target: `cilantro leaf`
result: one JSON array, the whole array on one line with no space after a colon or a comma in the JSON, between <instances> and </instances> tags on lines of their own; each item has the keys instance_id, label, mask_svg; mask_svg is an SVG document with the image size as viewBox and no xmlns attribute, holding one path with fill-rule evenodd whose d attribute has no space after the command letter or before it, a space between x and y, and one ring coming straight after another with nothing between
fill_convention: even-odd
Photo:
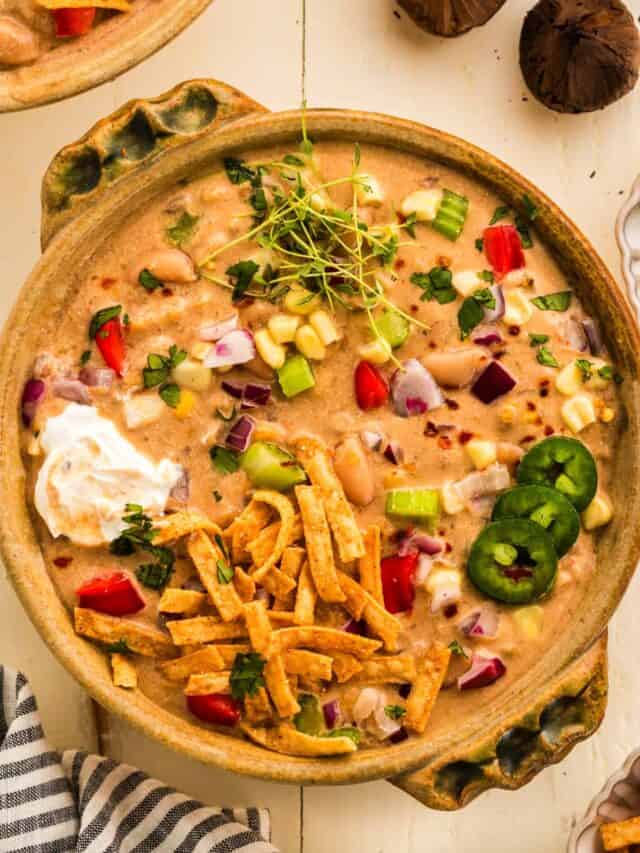
<instances>
[{"instance_id":1,"label":"cilantro leaf","mask_svg":"<svg viewBox=\"0 0 640 853\"><path fill-rule=\"evenodd\" d=\"M361 731L355 727L349 726L345 726L343 727L337 728L323 734L324 737L332 738L343 737L347 737L353 741L356 746L359 745L361 738Z\"/></svg>"},{"instance_id":2,"label":"cilantro leaf","mask_svg":"<svg viewBox=\"0 0 640 853\"><path fill-rule=\"evenodd\" d=\"M563 291L541 296L531 299L531 301L539 310L548 310L560 312L566 311L570 306L572 298L572 291Z\"/></svg>"},{"instance_id":3,"label":"cilantro leaf","mask_svg":"<svg viewBox=\"0 0 640 853\"><path fill-rule=\"evenodd\" d=\"M493 272L489 270L483 270L477 274L479 279L490 283L494 283L495 278Z\"/></svg>"},{"instance_id":4,"label":"cilantro leaf","mask_svg":"<svg viewBox=\"0 0 640 853\"><path fill-rule=\"evenodd\" d=\"M535 220L539 213L539 209L536 204L527 193L522 197L522 203L524 207L526 215L530 221Z\"/></svg>"},{"instance_id":5,"label":"cilantro leaf","mask_svg":"<svg viewBox=\"0 0 640 853\"><path fill-rule=\"evenodd\" d=\"M484 310L481 304L473 296L465 299L458 312L458 322L461 340L465 340L474 328L481 323L484 318Z\"/></svg>"},{"instance_id":6,"label":"cilantro leaf","mask_svg":"<svg viewBox=\"0 0 640 853\"><path fill-rule=\"evenodd\" d=\"M180 389L178 385L174 383L170 383L162 386L159 390L159 395L164 402L171 408L177 408L180 401Z\"/></svg>"},{"instance_id":7,"label":"cilantro leaf","mask_svg":"<svg viewBox=\"0 0 640 853\"><path fill-rule=\"evenodd\" d=\"M460 656L467 658L467 654L466 653L461 645L458 640L453 640L448 647L451 651L453 655Z\"/></svg>"},{"instance_id":8,"label":"cilantro leaf","mask_svg":"<svg viewBox=\"0 0 640 853\"><path fill-rule=\"evenodd\" d=\"M604 365L598 369L598 374L602 379L606 380L610 380L614 378L613 369L610 365Z\"/></svg>"},{"instance_id":9,"label":"cilantro leaf","mask_svg":"<svg viewBox=\"0 0 640 853\"><path fill-rule=\"evenodd\" d=\"M173 570L173 564L169 565L159 562L157 563L149 563L140 565L136 571L136 578L145 586L155 590L159 590L165 586L168 581Z\"/></svg>"},{"instance_id":10,"label":"cilantro leaf","mask_svg":"<svg viewBox=\"0 0 640 853\"><path fill-rule=\"evenodd\" d=\"M490 226L495 224L500 221L504 219L508 216L510 212L510 208L505 205L496 207L489 223Z\"/></svg>"},{"instance_id":11,"label":"cilantro leaf","mask_svg":"<svg viewBox=\"0 0 640 853\"><path fill-rule=\"evenodd\" d=\"M415 272L410 279L411 283L417 286L423 290L421 301L430 301L434 299L441 305L455 301L457 294L452 284L452 274L449 268L442 266L433 267L428 273Z\"/></svg>"},{"instance_id":12,"label":"cilantro leaf","mask_svg":"<svg viewBox=\"0 0 640 853\"><path fill-rule=\"evenodd\" d=\"M494 295L489 288L484 288L475 291L472 295L474 300L479 304L493 310L496 306L496 300Z\"/></svg>"},{"instance_id":13,"label":"cilantro leaf","mask_svg":"<svg viewBox=\"0 0 640 853\"><path fill-rule=\"evenodd\" d=\"M547 343L549 340L549 335L536 333L529 333L529 339L531 348L537 346Z\"/></svg>"},{"instance_id":14,"label":"cilantro leaf","mask_svg":"<svg viewBox=\"0 0 640 853\"><path fill-rule=\"evenodd\" d=\"M242 160L234 157L226 157L224 160L224 167L230 182L236 185L252 181L257 173Z\"/></svg>"},{"instance_id":15,"label":"cilantro leaf","mask_svg":"<svg viewBox=\"0 0 640 853\"><path fill-rule=\"evenodd\" d=\"M265 660L260 654L251 652L237 654L234 661L230 677L230 685L232 697L237 700L243 699L245 695L254 696L265 683L263 675Z\"/></svg>"},{"instance_id":16,"label":"cilantro leaf","mask_svg":"<svg viewBox=\"0 0 640 853\"><path fill-rule=\"evenodd\" d=\"M163 546L155 546L152 541L158 531L153 526L150 517L143 512L142 506L135 504L127 504L125 508L126 513L122 519L128 526L110 544L111 553L121 556L130 556L139 548L150 554L155 558L156 562L141 565L136 572L136 576L144 585L154 589L159 589L166 584L174 568L175 556L170 548Z\"/></svg>"},{"instance_id":17,"label":"cilantro leaf","mask_svg":"<svg viewBox=\"0 0 640 853\"><path fill-rule=\"evenodd\" d=\"M81 354L80 358L80 362L81 366L85 366L89 361L91 357L91 350L86 350Z\"/></svg>"},{"instance_id":18,"label":"cilantro leaf","mask_svg":"<svg viewBox=\"0 0 640 853\"><path fill-rule=\"evenodd\" d=\"M143 384L145 388L153 388L166 382L169 377L171 371L186 359L187 353L185 350L179 349L174 345L170 346L167 357L157 353L152 353L147 356L147 366L142 370L143 378Z\"/></svg>"},{"instance_id":19,"label":"cilantro leaf","mask_svg":"<svg viewBox=\"0 0 640 853\"><path fill-rule=\"evenodd\" d=\"M140 272L138 280L147 292L152 292L159 288L163 288L165 284L146 268L145 268Z\"/></svg>"},{"instance_id":20,"label":"cilantro leaf","mask_svg":"<svg viewBox=\"0 0 640 853\"><path fill-rule=\"evenodd\" d=\"M120 639L116 641L105 645L105 651L112 654L130 654L131 650L128 645L126 639Z\"/></svg>"},{"instance_id":21,"label":"cilantro leaf","mask_svg":"<svg viewBox=\"0 0 640 853\"><path fill-rule=\"evenodd\" d=\"M484 242L483 238L477 238L474 243L475 247L478 252L482 252L484 248Z\"/></svg>"},{"instance_id":22,"label":"cilantro leaf","mask_svg":"<svg viewBox=\"0 0 640 853\"><path fill-rule=\"evenodd\" d=\"M259 268L258 264L251 260L243 260L227 268L226 275L233 280L232 302L236 302L243 298L246 292L249 288Z\"/></svg>"},{"instance_id":23,"label":"cilantro leaf","mask_svg":"<svg viewBox=\"0 0 640 853\"><path fill-rule=\"evenodd\" d=\"M300 168L304 168L305 164L304 159L292 154L288 154L283 157L283 163Z\"/></svg>"},{"instance_id":24,"label":"cilantro leaf","mask_svg":"<svg viewBox=\"0 0 640 853\"><path fill-rule=\"evenodd\" d=\"M210 457L215 469L220 473L224 475L236 472L239 468L239 463L238 454L231 450L221 445L215 445L210 450Z\"/></svg>"},{"instance_id":25,"label":"cilantro leaf","mask_svg":"<svg viewBox=\"0 0 640 853\"><path fill-rule=\"evenodd\" d=\"M229 565L222 560L218 559L216 564L217 568L217 579L220 584L225 585L230 583L234 576L234 568Z\"/></svg>"},{"instance_id":26,"label":"cilantro leaf","mask_svg":"<svg viewBox=\"0 0 640 853\"><path fill-rule=\"evenodd\" d=\"M416 238L416 234L417 214L413 212L406 217L402 223L402 227L408 232L410 236L414 239Z\"/></svg>"},{"instance_id":27,"label":"cilantro leaf","mask_svg":"<svg viewBox=\"0 0 640 853\"><path fill-rule=\"evenodd\" d=\"M187 211L184 211L176 223L166 229L166 233L168 240L176 246L180 246L192 238L196 230L200 217L192 215Z\"/></svg>"},{"instance_id":28,"label":"cilantro leaf","mask_svg":"<svg viewBox=\"0 0 640 853\"><path fill-rule=\"evenodd\" d=\"M122 309L122 305L114 305L100 310L94 314L90 322L88 334L90 339L94 340L100 330L107 322L120 316Z\"/></svg>"},{"instance_id":29,"label":"cilantro leaf","mask_svg":"<svg viewBox=\"0 0 640 853\"><path fill-rule=\"evenodd\" d=\"M593 364L586 359L576 359L575 363L579 370L581 374L582 381L586 382L592 377L593 371Z\"/></svg>"},{"instance_id":30,"label":"cilantro leaf","mask_svg":"<svg viewBox=\"0 0 640 853\"><path fill-rule=\"evenodd\" d=\"M536 360L541 364L545 366L557 368L559 364L548 347L543 345L539 349L536 356Z\"/></svg>"},{"instance_id":31,"label":"cilantro leaf","mask_svg":"<svg viewBox=\"0 0 640 853\"><path fill-rule=\"evenodd\" d=\"M403 717L406 713L406 709L399 705L387 705L384 710L387 717L393 720L397 720Z\"/></svg>"}]
</instances>

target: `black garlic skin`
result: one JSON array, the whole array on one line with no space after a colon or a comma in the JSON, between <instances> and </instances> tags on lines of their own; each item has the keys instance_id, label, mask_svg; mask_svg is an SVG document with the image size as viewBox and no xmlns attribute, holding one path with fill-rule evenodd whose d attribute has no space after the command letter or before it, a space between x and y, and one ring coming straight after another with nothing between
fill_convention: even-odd
<instances>
[{"instance_id":1,"label":"black garlic skin","mask_svg":"<svg viewBox=\"0 0 640 853\"><path fill-rule=\"evenodd\" d=\"M491 19L502 6L506 0L398 0L399 4L408 14L417 25L426 31L439 36L454 37L462 34L475 27L481 26Z\"/></svg>"}]
</instances>

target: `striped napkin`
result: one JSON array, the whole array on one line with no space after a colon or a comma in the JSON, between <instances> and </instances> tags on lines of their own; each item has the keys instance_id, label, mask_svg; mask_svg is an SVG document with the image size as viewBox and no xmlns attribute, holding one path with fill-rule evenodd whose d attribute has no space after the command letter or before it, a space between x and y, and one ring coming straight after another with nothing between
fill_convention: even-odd
<instances>
[{"instance_id":1,"label":"striped napkin","mask_svg":"<svg viewBox=\"0 0 640 853\"><path fill-rule=\"evenodd\" d=\"M24 675L0 666L0 852L5 853L65 853L79 851L90 853L230 853L279 853L270 843L269 812L255 808L239 809L208 807L175 791L133 767L79 751L69 750L61 755L50 748L44 737L35 698Z\"/></svg>"}]
</instances>

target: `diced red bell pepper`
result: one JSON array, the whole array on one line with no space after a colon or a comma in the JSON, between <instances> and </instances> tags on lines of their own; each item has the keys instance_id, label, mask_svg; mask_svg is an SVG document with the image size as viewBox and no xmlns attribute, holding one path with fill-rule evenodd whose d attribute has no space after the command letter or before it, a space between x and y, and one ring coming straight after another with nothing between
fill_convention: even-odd
<instances>
[{"instance_id":1,"label":"diced red bell pepper","mask_svg":"<svg viewBox=\"0 0 640 853\"><path fill-rule=\"evenodd\" d=\"M412 609L415 597L415 575L419 557L419 553L411 553L404 556L396 556L384 558L381 562L381 571L384 601L386 609L391 613L403 612Z\"/></svg>"},{"instance_id":2,"label":"diced red bell pepper","mask_svg":"<svg viewBox=\"0 0 640 853\"><path fill-rule=\"evenodd\" d=\"M56 28L56 36L59 38L72 37L83 35L89 32L93 25L96 15L96 9L91 7L86 8L65 8L53 10L53 14Z\"/></svg>"},{"instance_id":3,"label":"diced red bell pepper","mask_svg":"<svg viewBox=\"0 0 640 853\"><path fill-rule=\"evenodd\" d=\"M136 613L145 607L145 602L137 588L129 576L122 572L117 572L111 575L96 577L84 584L76 590L80 606L113 616L122 616Z\"/></svg>"},{"instance_id":4,"label":"diced red bell pepper","mask_svg":"<svg viewBox=\"0 0 640 853\"><path fill-rule=\"evenodd\" d=\"M123 375L125 355L125 345L122 326L120 320L117 316L103 324L98 331L95 339L99 350L106 364L116 372L119 376Z\"/></svg>"},{"instance_id":5,"label":"diced red bell pepper","mask_svg":"<svg viewBox=\"0 0 640 853\"><path fill-rule=\"evenodd\" d=\"M387 382L384 377L376 367L368 362L362 360L356 367L354 379L356 397L359 408L366 411L372 409L380 407L388 400L389 394L389 387Z\"/></svg>"},{"instance_id":6,"label":"diced red bell pepper","mask_svg":"<svg viewBox=\"0 0 640 853\"><path fill-rule=\"evenodd\" d=\"M240 720L240 705L231 696L223 694L213 693L201 695L187 695L187 707L193 715L206 722L226 726L233 726Z\"/></svg>"},{"instance_id":7,"label":"diced red bell pepper","mask_svg":"<svg viewBox=\"0 0 640 853\"><path fill-rule=\"evenodd\" d=\"M500 278L513 270L519 269L525 266L525 259L520 236L514 225L495 225L485 229L483 237L484 251L496 277Z\"/></svg>"}]
</instances>

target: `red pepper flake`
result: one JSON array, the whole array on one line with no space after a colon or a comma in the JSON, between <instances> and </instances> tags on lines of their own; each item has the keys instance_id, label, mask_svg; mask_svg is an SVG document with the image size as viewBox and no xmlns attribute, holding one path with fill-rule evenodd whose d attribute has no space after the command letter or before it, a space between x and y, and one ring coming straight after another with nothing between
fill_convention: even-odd
<instances>
[{"instance_id":1,"label":"red pepper flake","mask_svg":"<svg viewBox=\"0 0 640 853\"><path fill-rule=\"evenodd\" d=\"M406 261L403 259L397 259L394 264L394 269L398 269L397 270L401 269L406 265Z\"/></svg>"},{"instance_id":2,"label":"red pepper flake","mask_svg":"<svg viewBox=\"0 0 640 853\"><path fill-rule=\"evenodd\" d=\"M548 378L544 378L539 381L539 385L542 387L546 387L550 385L550 381Z\"/></svg>"},{"instance_id":3,"label":"red pepper flake","mask_svg":"<svg viewBox=\"0 0 640 853\"><path fill-rule=\"evenodd\" d=\"M117 279L108 277L106 277L101 280L101 286L103 289L107 289L111 288L114 284L116 284Z\"/></svg>"},{"instance_id":4,"label":"red pepper flake","mask_svg":"<svg viewBox=\"0 0 640 853\"><path fill-rule=\"evenodd\" d=\"M445 617L448 619L454 618L458 612L458 607L456 603L448 605L443 612Z\"/></svg>"},{"instance_id":5,"label":"red pepper flake","mask_svg":"<svg viewBox=\"0 0 640 853\"><path fill-rule=\"evenodd\" d=\"M555 431L554 428L549 425L545 425L544 432L545 436L549 436L554 434Z\"/></svg>"},{"instance_id":6,"label":"red pepper flake","mask_svg":"<svg viewBox=\"0 0 640 853\"><path fill-rule=\"evenodd\" d=\"M235 304L237 308L247 308L253 305L256 300L252 297L245 296L240 300L238 300Z\"/></svg>"},{"instance_id":7,"label":"red pepper flake","mask_svg":"<svg viewBox=\"0 0 640 853\"><path fill-rule=\"evenodd\" d=\"M441 449L445 450L450 449L452 444L451 440L448 436L444 435L440 435L438 439L438 445Z\"/></svg>"},{"instance_id":8,"label":"red pepper flake","mask_svg":"<svg viewBox=\"0 0 640 853\"><path fill-rule=\"evenodd\" d=\"M65 568L69 566L74 559L70 556L60 556L53 559L54 565L59 568Z\"/></svg>"},{"instance_id":9,"label":"red pepper flake","mask_svg":"<svg viewBox=\"0 0 640 853\"><path fill-rule=\"evenodd\" d=\"M173 291L169 288L164 287L161 292L163 297L169 297L173 295Z\"/></svg>"},{"instance_id":10,"label":"red pepper flake","mask_svg":"<svg viewBox=\"0 0 640 853\"><path fill-rule=\"evenodd\" d=\"M521 439L519 443L522 444L531 443L529 442L535 441L535 436L531 435L526 435Z\"/></svg>"},{"instance_id":11,"label":"red pepper flake","mask_svg":"<svg viewBox=\"0 0 640 853\"><path fill-rule=\"evenodd\" d=\"M446 268L450 267L452 263L452 259L446 256L439 256L436 261L437 266L446 267Z\"/></svg>"},{"instance_id":12,"label":"red pepper flake","mask_svg":"<svg viewBox=\"0 0 640 853\"><path fill-rule=\"evenodd\" d=\"M501 350L499 351L494 351L492 355L494 359L499 360L506 354L506 350Z\"/></svg>"},{"instance_id":13,"label":"red pepper flake","mask_svg":"<svg viewBox=\"0 0 640 853\"><path fill-rule=\"evenodd\" d=\"M427 421L427 423L424 431L424 435L427 436L432 437L438 434L438 430L436 424L431 421Z\"/></svg>"},{"instance_id":14,"label":"red pepper flake","mask_svg":"<svg viewBox=\"0 0 640 853\"><path fill-rule=\"evenodd\" d=\"M509 335L514 336L518 336L520 333L520 327L516 325L514 325L509 327L508 331Z\"/></svg>"},{"instance_id":15,"label":"red pepper flake","mask_svg":"<svg viewBox=\"0 0 640 853\"><path fill-rule=\"evenodd\" d=\"M473 433L466 431L461 431L458 437L458 440L461 445L467 444L473 437Z\"/></svg>"},{"instance_id":16,"label":"red pepper flake","mask_svg":"<svg viewBox=\"0 0 640 853\"><path fill-rule=\"evenodd\" d=\"M458 410L460 406L459 405L455 400L449 398L445 398L445 403L447 407L451 410Z\"/></svg>"},{"instance_id":17,"label":"red pepper flake","mask_svg":"<svg viewBox=\"0 0 640 853\"><path fill-rule=\"evenodd\" d=\"M549 394L549 389L546 387L542 387L539 392L540 396L544 398L548 396Z\"/></svg>"},{"instance_id":18,"label":"red pepper flake","mask_svg":"<svg viewBox=\"0 0 640 853\"><path fill-rule=\"evenodd\" d=\"M417 313L419 309L419 306L415 304L412 304L410 307L411 312L413 313Z\"/></svg>"},{"instance_id":19,"label":"red pepper flake","mask_svg":"<svg viewBox=\"0 0 640 853\"><path fill-rule=\"evenodd\" d=\"M530 401L526 401L526 406L529 411L535 411L536 409L536 404Z\"/></svg>"},{"instance_id":20,"label":"red pepper flake","mask_svg":"<svg viewBox=\"0 0 640 853\"><path fill-rule=\"evenodd\" d=\"M445 545L445 552L447 553L451 553L453 549L452 545L448 542L446 542Z\"/></svg>"},{"instance_id":21,"label":"red pepper flake","mask_svg":"<svg viewBox=\"0 0 640 853\"><path fill-rule=\"evenodd\" d=\"M429 344L430 349L436 349L437 347L437 345L435 341L430 341Z\"/></svg>"},{"instance_id":22,"label":"red pepper flake","mask_svg":"<svg viewBox=\"0 0 640 853\"><path fill-rule=\"evenodd\" d=\"M438 535L441 537L444 537L445 533L445 531L443 528L438 531Z\"/></svg>"}]
</instances>

